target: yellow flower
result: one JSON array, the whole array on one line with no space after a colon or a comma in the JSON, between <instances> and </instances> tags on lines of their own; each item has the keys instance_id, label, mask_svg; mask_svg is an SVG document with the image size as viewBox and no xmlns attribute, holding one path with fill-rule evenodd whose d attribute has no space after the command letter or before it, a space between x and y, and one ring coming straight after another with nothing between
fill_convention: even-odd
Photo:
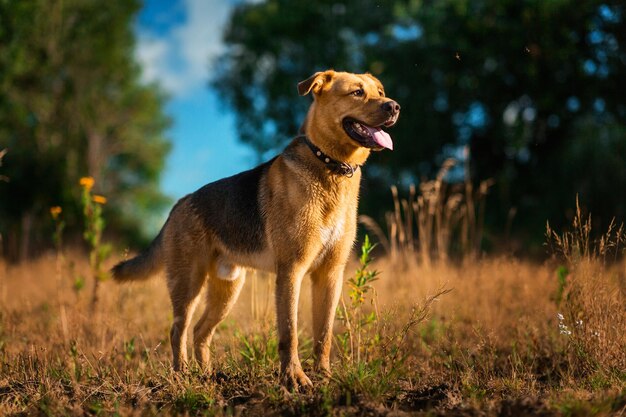
<instances>
[{"instance_id":1,"label":"yellow flower","mask_svg":"<svg viewBox=\"0 0 626 417\"><path fill-rule=\"evenodd\" d=\"M90 177L84 177L80 178L79 184L88 190L91 190L94 184L95 183L94 178L89 176Z\"/></svg>"},{"instance_id":2,"label":"yellow flower","mask_svg":"<svg viewBox=\"0 0 626 417\"><path fill-rule=\"evenodd\" d=\"M107 202L107 201L106 197L99 195L93 195L94 196L92 198L93 202L100 204L106 204Z\"/></svg>"},{"instance_id":3,"label":"yellow flower","mask_svg":"<svg viewBox=\"0 0 626 417\"><path fill-rule=\"evenodd\" d=\"M53 218L54 219L56 220L62 211L62 208L59 206L54 206L50 208L50 212Z\"/></svg>"}]
</instances>

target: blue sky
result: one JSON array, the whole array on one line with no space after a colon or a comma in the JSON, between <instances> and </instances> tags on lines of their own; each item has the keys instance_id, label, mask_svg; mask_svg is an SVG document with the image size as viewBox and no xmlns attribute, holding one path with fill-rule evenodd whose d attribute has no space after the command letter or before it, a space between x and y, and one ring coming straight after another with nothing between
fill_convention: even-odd
<instances>
[{"instance_id":1,"label":"blue sky","mask_svg":"<svg viewBox=\"0 0 626 417\"><path fill-rule=\"evenodd\" d=\"M144 0L144 4L136 23L137 44L136 56L143 69L142 77L145 82L158 81L171 97L165 109L174 122L168 134L173 146L162 177L161 187L166 194L177 199L207 183L252 167L256 162L256 157L249 148L237 142L233 114L220 103L215 93L207 87L210 74L210 60L222 51L221 33L233 4L234 0Z\"/></svg>"}]
</instances>

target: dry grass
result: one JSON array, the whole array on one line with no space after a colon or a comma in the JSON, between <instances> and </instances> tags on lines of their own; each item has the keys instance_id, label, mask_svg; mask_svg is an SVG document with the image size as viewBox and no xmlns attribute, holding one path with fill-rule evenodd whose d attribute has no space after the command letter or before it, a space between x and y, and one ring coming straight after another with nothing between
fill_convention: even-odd
<instances>
[{"instance_id":1,"label":"dry grass","mask_svg":"<svg viewBox=\"0 0 626 417\"><path fill-rule=\"evenodd\" d=\"M381 278L372 284L376 295L366 307L379 313L361 343L371 346L367 358L356 363L334 360L334 378L328 383L317 379L315 391L299 394L285 393L278 387L276 341L273 326L272 283L269 277L250 277L237 306L215 336L215 373L207 376L195 370L177 376L170 369L169 329L172 319L163 279L124 287L104 281L97 311L90 314L88 295L73 289L74 274L88 275L88 263L80 253L65 255L77 263L72 272L64 267L59 275L54 256L17 267L2 266L0 285L0 414L85 415L117 414L264 415L386 415L390 413L424 415L623 415L626 405L626 370L624 334L626 327L626 262L606 264L590 260L567 264L565 283L558 284L557 263L534 264L510 258L474 260L453 267L445 264L401 266L387 257L373 263ZM306 367L310 365L310 333L307 287L302 293L302 352ZM437 299L422 318L406 328L426 298L443 288L453 290ZM336 334L344 331L338 320ZM396 351L388 342L398 343Z\"/></svg>"},{"instance_id":2,"label":"dry grass","mask_svg":"<svg viewBox=\"0 0 626 417\"><path fill-rule=\"evenodd\" d=\"M61 207L51 211L56 227L54 239L58 252L20 266L9 266L0 259L0 415L296 415L553 416L626 416L626 230L614 224L597 241L592 238L590 218L584 218L578 205L571 231L562 233L547 227L547 239L555 258L540 264L505 256L485 258L481 253L485 197L492 183L489 179L473 186L467 164L464 183L453 187L444 180L453 161L446 161L436 178L411 189L405 198L392 188L393 206L384 228L366 216L359 219L387 252L367 267L379 272L370 276L356 260L348 266L347 278L360 268L360 276L375 277L356 289L347 285L336 323L332 379L326 381L311 373L316 388L302 393L285 392L278 384L278 358L274 319L272 277L250 274L236 308L214 336L214 371L207 375L194 366L181 374L172 372L168 333L173 319L163 277L145 283L123 286L104 280L108 247L100 242L103 225L99 205L107 201L91 194L92 181L81 181L90 252L63 251ZM301 298L300 354L307 373L311 367L310 289L305 284ZM7 151L0 148L0 166Z\"/></svg>"},{"instance_id":3,"label":"dry grass","mask_svg":"<svg viewBox=\"0 0 626 417\"><path fill-rule=\"evenodd\" d=\"M387 232L365 217L366 226L377 235L388 254L372 263L364 244L361 258L348 266L345 292L335 325L333 376L327 381L310 373L316 388L303 393L287 393L278 384L278 356L274 321L273 278L250 273L237 306L214 337L214 371L207 375L193 365L187 373L172 373L168 333L173 319L163 278L124 287L104 280L103 265L93 265L94 253L62 252L61 221L57 214L57 253L17 267L0 263L0 415L372 415L436 415L475 416L561 415L565 416L622 415L626 413L626 270L624 228L612 226L598 241L592 238L590 222L578 209L571 232L559 233L547 228L547 238L556 257L542 265L505 256L485 258L480 255L484 199L489 185L487 181L475 189L468 181L458 190L447 189L442 173L403 200L394 190L394 211L388 215ZM300 352L306 372L311 366L310 288L305 284L301 298Z\"/></svg>"}]
</instances>

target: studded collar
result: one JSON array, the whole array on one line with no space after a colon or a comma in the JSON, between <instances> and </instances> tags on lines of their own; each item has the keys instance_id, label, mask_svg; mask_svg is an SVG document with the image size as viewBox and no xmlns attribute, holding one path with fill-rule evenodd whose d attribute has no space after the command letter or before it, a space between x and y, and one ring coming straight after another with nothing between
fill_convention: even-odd
<instances>
[{"instance_id":1,"label":"studded collar","mask_svg":"<svg viewBox=\"0 0 626 417\"><path fill-rule=\"evenodd\" d=\"M351 178L358 169L359 169L360 165L353 166L345 162L342 162L334 159L322 152L318 147L313 144L307 136L303 135L297 137L302 139L308 146L312 152L315 157L325 164L327 169L333 173L339 175L345 176Z\"/></svg>"}]
</instances>

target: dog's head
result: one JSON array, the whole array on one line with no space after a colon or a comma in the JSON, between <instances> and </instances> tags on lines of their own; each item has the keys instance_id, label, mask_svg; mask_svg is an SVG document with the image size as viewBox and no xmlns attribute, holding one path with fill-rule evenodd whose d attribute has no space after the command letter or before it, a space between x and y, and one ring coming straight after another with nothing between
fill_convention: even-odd
<instances>
[{"instance_id":1,"label":"dog's head","mask_svg":"<svg viewBox=\"0 0 626 417\"><path fill-rule=\"evenodd\" d=\"M314 100L304 126L306 134L318 141L323 142L326 147L346 152L351 148L365 148L374 150L393 149L392 139L382 128L394 126L399 116L400 107L397 102L385 96L384 88L381 82L370 74L354 74L330 70L319 72L298 84L299 95L313 94Z\"/></svg>"}]
</instances>

